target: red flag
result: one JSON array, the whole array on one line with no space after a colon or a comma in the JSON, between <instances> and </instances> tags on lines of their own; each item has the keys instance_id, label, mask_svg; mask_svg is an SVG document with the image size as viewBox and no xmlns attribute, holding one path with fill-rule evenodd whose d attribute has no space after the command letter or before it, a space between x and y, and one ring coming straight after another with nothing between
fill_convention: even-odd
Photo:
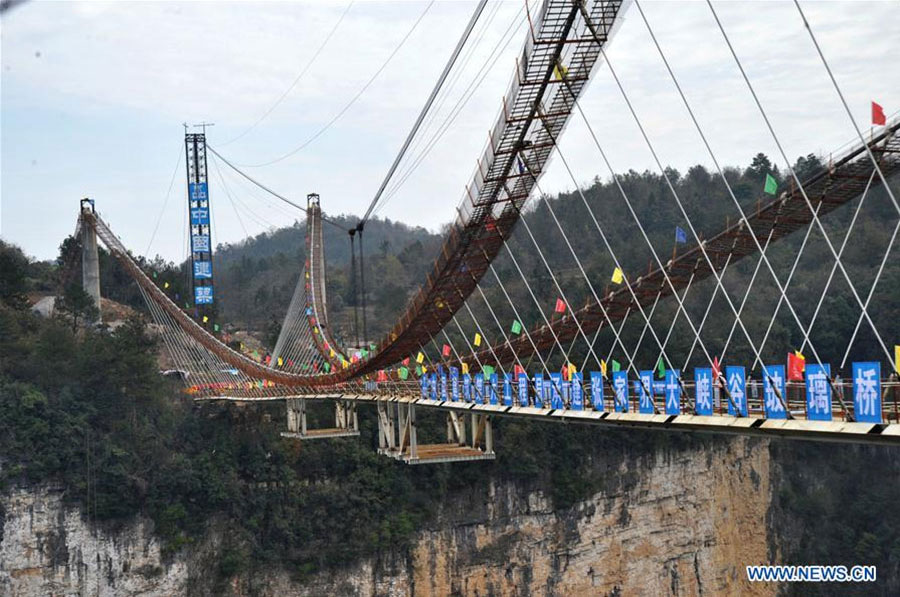
<instances>
[{"instance_id":1,"label":"red flag","mask_svg":"<svg viewBox=\"0 0 900 597\"><path fill-rule=\"evenodd\" d=\"M515 365L514 366L514 376L517 380L520 374L524 374L525 373L524 368L517 364Z\"/></svg>"},{"instance_id":2,"label":"red flag","mask_svg":"<svg viewBox=\"0 0 900 597\"><path fill-rule=\"evenodd\" d=\"M377 374L377 381L382 382L387 381L387 376L384 370L379 370Z\"/></svg>"},{"instance_id":3,"label":"red flag","mask_svg":"<svg viewBox=\"0 0 900 597\"><path fill-rule=\"evenodd\" d=\"M401 362L403 366L408 366L410 361L410 357L407 357Z\"/></svg>"},{"instance_id":4,"label":"red flag","mask_svg":"<svg viewBox=\"0 0 900 597\"><path fill-rule=\"evenodd\" d=\"M555 309L553 310L557 313L563 313L566 311L566 307L565 302L561 300L563 299L558 298L556 302Z\"/></svg>"},{"instance_id":5,"label":"red flag","mask_svg":"<svg viewBox=\"0 0 900 597\"><path fill-rule=\"evenodd\" d=\"M486 230L488 231L492 231L496 230L496 225L494 219L489 215L486 221L485 226Z\"/></svg>"},{"instance_id":6,"label":"red flag","mask_svg":"<svg viewBox=\"0 0 900 597\"><path fill-rule=\"evenodd\" d=\"M442 356L444 357L448 357L450 356L451 348L448 344L444 344L442 348Z\"/></svg>"},{"instance_id":7,"label":"red flag","mask_svg":"<svg viewBox=\"0 0 900 597\"><path fill-rule=\"evenodd\" d=\"M871 104L872 120L872 125L879 125L884 126L886 123L886 117L884 112L882 106L872 100Z\"/></svg>"},{"instance_id":8,"label":"red flag","mask_svg":"<svg viewBox=\"0 0 900 597\"><path fill-rule=\"evenodd\" d=\"M805 359L800 353L788 353L788 380L793 381L803 381L803 374L805 370Z\"/></svg>"},{"instance_id":9,"label":"red flag","mask_svg":"<svg viewBox=\"0 0 900 597\"><path fill-rule=\"evenodd\" d=\"M569 381L569 369L566 363L564 363L561 370L562 376L564 381Z\"/></svg>"},{"instance_id":10,"label":"red flag","mask_svg":"<svg viewBox=\"0 0 900 597\"><path fill-rule=\"evenodd\" d=\"M721 375L721 367L717 356L714 357L712 364L712 374L714 383L718 383L718 381Z\"/></svg>"}]
</instances>

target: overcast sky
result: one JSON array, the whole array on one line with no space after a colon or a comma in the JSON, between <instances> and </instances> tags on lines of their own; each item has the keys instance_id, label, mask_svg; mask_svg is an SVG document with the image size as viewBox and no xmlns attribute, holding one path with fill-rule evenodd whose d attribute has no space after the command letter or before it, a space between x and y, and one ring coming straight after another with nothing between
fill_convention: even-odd
<instances>
[{"instance_id":1,"label":"overcast sky","mask_svg":"<svg viewBox=\"0 0 900 597\"><path fill-rule=\"evenodd\" d=\"M477 2L356 2L298 83L266 118L249 130L292 84L349 4L333 2L29 2L2 17L2 164L0 234L37 258L53 258L61 239L74 230L78 199L88 195L133 252L184 258L185 183L182 122L215 122L208 132L209 144L267 185L302 203L307 192L319 192L326 212L362 214L372 198ZM452 217L495 119L525 35L524 0L488 4L446 94L410 155L415 158L462 96L468 98L449 128L378 214L436 230ZM717 2L717 11L791 160L811 152L827 154L852 141L855 134L792 2ZM758 150L784 165L705 3L647 1L641 4L721 163L746 165ZM802 6L859 124L868 127L870 99L882 104L889 115L900 109L900 17L900 1L882 2L804 2ZM694 163L712 164L678 97L635 6L630 6L607 53L663 162L683 170ZM303 215L252 188L223 166L210 163L214 242L234 242L272 226L288 225ZM606 64L602 65L583 97L584 110L616 170L656 168ZM583 122L574 116L560 145L580 184L609 176ZM299 152L271 165L251 167L293 152L340 112L385 62L424 11L422 20L379 76L333 124ZM545 192L572 190L574 183L557 158L540 183Z\"/></svg>"}]
</instances>

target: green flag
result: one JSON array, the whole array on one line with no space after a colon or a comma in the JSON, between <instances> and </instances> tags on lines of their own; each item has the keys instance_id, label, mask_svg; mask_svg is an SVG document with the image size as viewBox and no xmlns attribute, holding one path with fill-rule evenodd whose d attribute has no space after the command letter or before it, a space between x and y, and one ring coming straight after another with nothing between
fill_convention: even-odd
<instances>
[{"instance_id":1,"label":"green flag","mask_svg":"<svg viewBox=\"0 0 900 597\"><path fill-rule=\"evenodd\" d=\"M487 365L486 365L482 367L482 371L486 378L487 378L495 372L494 367Z\"/></svg>"},{"instance_id":2,"label":"green flag","mask_svg":"<svg viewBox=\"0 0 900 597\"><path fill-rule=\"evenodd\" d=\"M417 366L415 371L416 373L416 375L421 376L422 374L422 368L419 364L419 366Z\"/></svg>"},{"instance_id":3,"label":"green flag","mask_svg":"<svg viewBox=\"0 0 900 597\"><path fill-rule=\"evenodd\" d=\"M329 372L331 367L331 365L329 362L325 362L324 364L324 368L326 372Z\"/></svg>"},{"instance_id":4,"label":"green flag","mask_svg":"<svg viewBox=\"0 0 900 597\"><path fill-rule=\"evenodd\" d=\"M662 356L660 356L656 365L657 375L660 378L665 378L666 371Z\"/></svg>"},{"instance_id":5,"label":"green flag","mask_svg":"<svg viewBox=\"0 0 900 597\"><path fill-rule=\"evenodd\" d=\"M775 195L777 191L777 182L770 174L766 174L766 176L764 188L764 192L773 195Z\"/></svg>"},{"instance_id":6,"label":"green flag","mask_svg":"<svg viewBox=\"0 0 900 597\"><path fill-rule=\"evenodd\" d=\"M408 378L409 372L408 368L404 367L400 367L398 371L399 378L402 380L406 380Z\"/></svg>"},{"instance_id":7,"label":"green flag","mask_svg":"<svg viewBox=\"0 0 900 597\"><path fill-rule=\"evenodd\" d=\"M621 366L619 362L615 360L612 360L611 363L613 372L617 372L621 370Z\"/></svg>"},{"instance_id":8,"label":"green flag","mask_svg":"<svg viewBox=\"0 0 900 597\"><path fill-rule=\"evenodd\" d=\"M220 327L219 324L214 324L214 330L215 332L219 332L220 331Z\"/></svg>"},{"instance_id":9,"label":"green flag","mask_svg":"<svg viewBox=\"0 0 900 597\"><path fill-rule=\"evenodd\" d=\"M518 320L514 320L511 327L511 332L514 334L520 334L522 330L522 326L520 322Z\"/></svg>"}]
</instances>

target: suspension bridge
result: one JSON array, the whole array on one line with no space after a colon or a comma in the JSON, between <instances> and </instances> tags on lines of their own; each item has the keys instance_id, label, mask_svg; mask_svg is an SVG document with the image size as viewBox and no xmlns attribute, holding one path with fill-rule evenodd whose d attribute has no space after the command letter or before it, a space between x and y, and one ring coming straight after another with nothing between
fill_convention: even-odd
<instances>
[{"instance_id":1,"label":"suspension bridge","mask_svg":"<svg viewBox=\"0 0 900 597\"><path fill-rule=\"evenodd\" d=\"M493 422L499 417L521 417L540 421L889 444L900 444L900 395L893 344L883 338L869 308L900 228L900 209L889 181L900 169L900 120L891 117L865 135L846 108L858 138L807 173L790 169L786 189L764 193L753 208L738 199L638 2L634 8L644 23L737 214L715 235L699 233L606 55L625 6L618 0L548 0L526 4L528 33L496 121L429 273L385 336L353 346L342 344L329 317L324 236L328 222L316 193L306 197L306 256L272 354L263 362L227 345L159 287L97 212L93 201L82 200L78 223L85 289L99 302L98 239L119 262L139 288L166 351L182 373L187 392L197 400L285 402L288 438L311 439L358 435L359 404L374 406L378 422L379 452L410 464L494 458ZM612 279L589 273L538 182L553 156L580 188L558 141L573 118L582 120L610 172L625 209L639 232L632 241L652 256L647 270L630 271L611 242L602 216L581 190L575 194L596 234L596 249L613 263ZM687 229L678 228L685 249L661 256L642 226L648 215L639 213L612 168L579 100L593 73L608 67L662 175ZM877 188L886 195L898 220L883 255L877 255L877 275L865 294L842 259L856 216L840 240L822 222L843 205L858 210ZM872 333L870 360L832 367L809 336L834 277L847 283L858 320L847 350L861 328ZM824 238L832 270L812 318L802 317L787 292L812 230ZM542 202L587 297L577 305L553 269L523 214L531 202ZM802 336L807 357L787 346L788 364L774 363L766 346L778 313L787 313ZM773 290L779 299L762 339L748 329L744 309L755 284ZM422 408L446 415L446 442L423 445L417 436L416 412ZM781 157L788 163L777 133L713 7L708 6ZM710 346L703 329L716 300L725 305L733 320L725 346ZM772 264L770 248L790 235L804 239L789 271ZM330 401L335 407L335 426L314 430L307 424L308 401ZM742 260L756 261L751 280L744 293L726 289L722 278ZM728 344L735 335L745 340L755 358L753 363L725 363ZM544 268L539 281L522 270L515 254L525 244ZM706 280L714 287L700 311L685 305L689 291ZM670 340L678 322L692 341L688 355L674 354ZM556 305L541 305L533 286L552 287ZM524 287L533 305L514 300L507 288L511 283ZM626 324L642 329L636 347L622 338ZM639 349L645 338L659 358L640 362ZM660 321L657 308L660 303L675 303L669 321ZM361 254L364 225L384 186L356 230ZM808 23L807 32L830 76L829 66ZM515 251L509 242L515 231L523 241ZM495 265L501 255L511 266L501 272ZM493 305L484 289L487 283L496 289ZM464 330L459 315L467 314L473 325ZM831 77L835 92L847 108L837 81ZM210 150L228 166L238 169L210 146ZM837 373L852 371L846 382Z\"/></svg>"}]
</instances>

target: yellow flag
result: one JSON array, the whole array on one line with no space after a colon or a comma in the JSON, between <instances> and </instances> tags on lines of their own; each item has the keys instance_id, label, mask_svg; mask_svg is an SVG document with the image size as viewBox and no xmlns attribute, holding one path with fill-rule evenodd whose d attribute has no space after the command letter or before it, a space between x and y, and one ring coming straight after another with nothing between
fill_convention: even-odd
<instances>
[{"instance_id":1,"label":"yellow flag","mask_svg":"<svg viewBox=\"0 0 900 597\"><path fill-rule=\"evenodd\" d=\"M342 360L342 368L346 369L349 366L347 361L346 360Z\"/></svg>"},{"instance_id":2,"label":"yellow flag","mask_svg":"<svg viewBox=\"0 0 900 597\"><path fill-rule=\"evenodd\" d=\"M468 374L469 372L469 368L467 363L463 362L461 365L463 374Z\"/></svg>"},{"instance_id":3,"label":"yellow flag","mask_svg":"<svg viewBox=\"0 0 900 597\"><path fill-rule=\"evenodd\" d=\"M164 288L167 289L169 287L169 283L167 282L164 283Z\"/></svg>"},{"instance_id":4,"label":"yellow flag","mask_svg":"<svg viewBox=\"0 0 900 597\"><path fill-rule=\"evenodd\" d=\"M804 355L799 351L801 350L796 350L795 353L796 356L801 359L805 360L805 359Z\"/></svg>"},{"instance_id":5,"label":"yellow flag","mask_svg":"<svg viewBox=\"0 0 900 597\"><path fill-rule=\"evenodd\" d=\"M282 357L278 357L277 362L278 366L282 366L283 364L283 359Z\"/></svg>"},{"instance_id":6,"label":"yellow flag","mask_svg":"<svg viewBox=\"0 0 900 597\"><path fill-rule=\"evenodd\" d=\"M568 375L570 380L571 380L574 374L577 373L577 369L575 365L569 362L568 367Z\"/></svg>"},{"instance_id":7,"label":"yellow flag","mask_svg":"<svg viewBox=\"0 0 900 597\"><path fill-rule=\"evenodd\" d=\"M203 316L202 321L205 323L209 322L208 321L208 316Z\"/></svg>"},{"instance_id":8,"label":"yellow flag","mask_svg":"<svg viewBox=\"0 0 900 597\"><path fill-rule=\"evenodd\" d=\"M419 352L416 357L416 361L418 364L422 364L424 360L424 354L421 352Z\"/></svg>"},{"instance_id":9,"label":"yellow flag","mask_svg":"<svg viewBox=\"0 0 900 597\"><path fill-rule=\"evenodd\" d=\"M606 361L601 359L600 364L601 369L601 373L605 378L607 374L607 365Z\"/></svg>"},{"instance_id":10,"label":"yellow flag","mask_svg":"<svg viewBox=\"0 0 900 597\"><path fill-rule=\"evenodd\" d=\"M333 349L330 349L329 351L329 355L332 359L335 355L335 353Z\"/></svg>"},{"instance_id":11,"label":"yellow flag","mask_svg":"<svg viewBox=\"0 0 900 597\"><path fill-rule=\"evenodd\" d=\"M562 80L563 78L568 76L568 69L566 66L557 64L554 68L554 77L558 80Z\"/></svg>"},{"instance_id":12,"label":"yellow flag","mask_svg":"<svg viewBox=\"0 0 900 597\"><path fill-rule=\"evenodd\" d=\"M309 279L310 275L309 277L309 272L306 272L305 274L305 278L308 279Z\"/></svg>"},{"instance_id":13,"label":"yellow flag","mask_svg":"<svg viewBox=\"0 0 900 597\"><path fill-rule=\"evenodd\" d=\"M622 271L619 267L616 267L612 275L611 281L616 284L621 284L624 279L624 275Z\"/></svg>"},{"instance_id":14,"label":"yellow flag","mask_svg":"<svg viewBox=\"0 0 900 597\"><path fill-rule=\"evenodd\" d=\"M426 368L428 367L423 365L422 368L421 367L423 373L426 373L428 369Z\"/></svg>"},{"instance_id":15,"label":"yellow flag","mask_svg":"<svg viewBox=\"0 0 900 597\"><path fill-rule=\"evenodd\" d=\"M895 361L895 371L899 373L900 373L900 345L895 345L894 347Z\"/></svg>"},{"instance_id":16,"label":"yellow flag","mask_svg":"<svg viewBox=\"0 0 900 597\"><path fill-rule=\"evenodd\" d=\"M481 342L482 338L480 334L476 332L474 339L474 345L477 347L481 345Z\"/></svg>"}]
</instances>

